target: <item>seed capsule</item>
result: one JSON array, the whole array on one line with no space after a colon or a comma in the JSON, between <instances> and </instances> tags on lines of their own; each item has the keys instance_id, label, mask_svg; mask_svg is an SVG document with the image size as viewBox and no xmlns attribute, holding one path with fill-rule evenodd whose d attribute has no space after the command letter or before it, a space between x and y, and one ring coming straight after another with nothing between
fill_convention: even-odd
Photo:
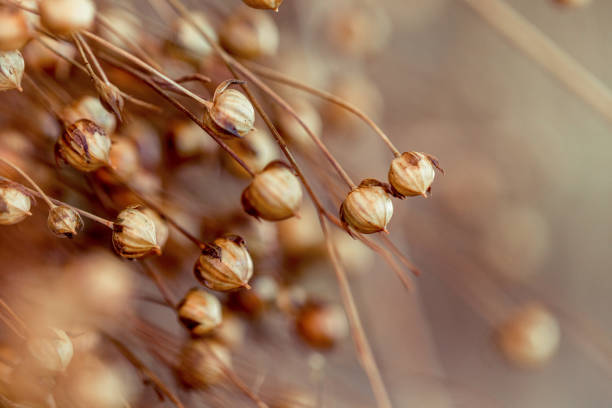
<instances>
[{"instance_id":1,"label":"seed capsule","mask_svg":"<svg viewBox=\"0 0 612 408\"><path fill-rule=\"evenodd\" d=\"M63 205L59 205L50 209L47 221L48 228L57 236L62 237L72 238L82 230L83 226L83 222L79 213L71 207Z\"/></svg>"},{"instance_id":2,"label":"seed capsule","mask_svg":"<svg viewBox=\"0 0 612 408\"><path fill-rule=\"evenodd\" d=\"M225 237L218 238L204 248L194 268L194 273L197 279L204 285L213 290L222 291L230 291L243 287L250 288L248 283L252 276L253 272L253 263L246 246L246 242L240 237L236 235L229 235Z\"/></svg>"},{"instance_id":3,"label":"seed capsule","mask_svg":"<svg viewBox=\"0 0 612 408\"><path fill-rule=\"evenodd\" d=\"M202 34L200 30L204 31L213 41L217 41L217 35L213 27L204 13L198 12L190 13L191 19L178 18L174 24L174 29L176 41L180 46L195 57L199 58L203 58L211 54L212 48L206 39ZM195 21L199 29L193 26L192 21Z\"/></svg>"},{"instance_id":4,"label":"seed capsule","mask_svg":"<svg viewBox=\"0 0 612 408\"><path fill-rule=\"evenodd\" d=\"M316 303L309 303L301 309L296 320L296 328L299 335L314 348L330 348L346 337L348 330L348 324L344 312L340 307L333 305L327 305Z\"/></svg>"},{"instance_id":5,"label":"seed capsule","mask_svg":"<svg viewBox=\"0 0 612 408\"><path fill-rule=\"evenodd\" d=\"M255 128L242 139L234 139L227 142L228 145L237 155L241 159L254 171L261 171L266 165L277 157L277 150L276 145L272 138L267 132ZM250 176L243 167L224 151L221 151L221 156L223 163L227 169L237 176L245 178L249 178Z\"/></svg>"},{"instance_id":6,"label":"seed capsule","mask_svg":"<svg viewBox=\"0 0 612 408\"><path fill-rule=\"evenodd\" d=\"M23 56L19 51L8 51L6 52L0 52L0 91L4 91L16 89L20 91L22 90L21 83L25 67Z\"/></svg>"},{"instance_id":7,"label":"seed capsule","mask_svg":"<svg viewBox=\"0 0 612 408\"><path fill-rule=\"evenodd\" d=\"M366 179L361 182L359 186L349 193L340 208L340 218L344 224L349 226L361 233L368 234L385 231L388 224L393 214L393 205L389 194L391 193L389 186L374 179Z\"/></svg>"},{"instance_id":8,"label":"seed capsule","mask_svg":"<svg viewBox=\"0 0 612 408\"><path fill-rule=\"evenodd\" d=\"M284 163L279 161L274 161L266 166L261 172L257 173L249 185L242 193L242 205L246 213L258 218L262 218L269 221L280 221L294 216L300 208L302 200L302 192L300 183L290 167Z\"/></svg>"},{"instance_id":9,"label":"seed capsule","mask_svg":"<svg viewBox=\"0 0 612 408\"><path fill-rule=\"evenodd\" d=\"M242 58L252 59L264 56L270 56L275 55L278 49L280 35L277 27L273 19L265 13L257 12L245 8L231 15L225 22L219 33L220 43L228 52Z\"/></svg>"},{"instance_id":10,"label":"seed capsule","mask_svg":"<svg viewBox=\"0 0 612 408\"><path fill-rule=\"evenodd\" d=\"M139 155L136 145L129 139L125 137L117 137L115 136L111 138L111 145L109 155L109 160L113 167L113 171L105 167L100 169L96 172L96 176L105 183L110 184L117 184L117 179L113 173L115 173L123 179L131 179L140 169Z\"/></svg>"},{"instance_id":11,"label":"seed capsule","mask_svg":"<svg viewBox=\"0 0 612 408\"><path fill-rule=\"evenodd\" d=\"M116 129L117 123L116 117L104 107L99 98L88 95L81 98L66 107L62 110L62 115L67 122L72 123L76 122L81 119L87 119L95 123L99 126L103 128L107 135L110 135L114 133Z\"/></svg>"},{"instance_id":12,"label":"seed capsule","mask_svg":"<svg viewBox=\"0 0 612 408\"><path fill-rule=\"evenodd\" d=\"M278 9L282 3L284 1L282 0L243 0L244 3L250 7L258 9L266 9L278 11Z\"/></svg>"},{"instance_id":13,"label":"seed capsule","mask_svg":"<svg viewBox=\"0 0 612 408\"><path fill-rule=\"evenodd\" d=\"M204 123L216 134L220 137L226 138L237 137L243 137L251 131L253 127L255 119L255 114L253 106L247 97L239 91L229 88L230 85L241 82L234 80L227 80L220 84L215 91L212 108L205 110L204 116Z\"/></svg>"},{"instance_id":14,"label":"seed capsule","mask_svg":"<svg viewBox=\"0 0 612 408\"><path fill-rule=\"evenodd\" d=\"M63 330L52 328L47 331L43 336L36 337L27 341L26 346L28 353L28 358L32 360L38 368L51 372L64 372L71 361L74 354L73 345L69 337Z\"/></svg>"},{"instance_id":15,"label":"seed capsule","mask_svg":"<svg viewBox=\"0 0 612 408\"><path fill-rule=\"evenodd\" d=\"M219 343L214 341L200 340L192 340L182 349L179 374L183 382L189 386L196 388L203 388L220 383L225 379L225 369L231 367L231 356L229 351L226 347Z\"/></svg>"},{"instance_id":16,"label":"seed capsule","mask_svg":"<svg viewBox=\"0 0 612 408\"><path fill-rule=\"evenodd\" d=\"M109 164L111 141L105 131L99 126L93 122L87 119L81 119L66 128L66 131L58 139L55 146L56 157L66 162L79 171L90 172Z\"/></svg>"},{"instance_id":17,"label":"seed capsule","mask_svg":"<svg viewBox=\"0 0 612 408\"><path fill-rule=\"evenodd\" d=\"M394 190L401 196L414 196L421 195L427 198L427 194L431 189L431 184L433 183L435 175L435 169L440 169L437 159L432 156L417 152L404 152L401 156L394 159L391 164L388 175L389 182Z\"/></svg>"},{"instance_id":18,"label":"seed capsule","mask_svg":"<svg viewBox=\"0 0 612 408\"><path fill-rule=\"evenodd\" d=\"M501 325L497 332L497 342L500 349L509 361L523 368L536 367L548 361L558 349L561 335L559 325L554 316L543 306L536 304L530 304L519 309L505 322Z\"/></svg>"},{"instance_id":19,"label":"seed capsule","mask_svg":"<svg viewBox=\"0 0 612 408\"><path fill-rule=\"evenodd\" d=\"M118 254L125 258L138 258L153 253L160 254L161 250L157 242L155 224L149 217L139 210L139 205L127 208L120 212L115 222L112 237L113 246Z\"/></svg>"},{"instance_id":20,"label":"seed capsule","mask_svg":"<svg viewBox=\"0 0 612 408\"><path fill-rule=\"evenodd\" d=\"M22 10L14 10L7 8L2 8L0 11L0 51L6 51L17 50L24 46L30 35L27 17Z\"/></svg>"},{"instance_id":21,"label":"seed capsule","mask_svg":"<svg viewBox=\"0 0 612 408\"><path fill-rule=\"evenodd\" d=\"M167 241L169 237L169 229L168 222L163 218L155 211L150 208L146 207L139 206L138 209L153 221L155 225L156 239L157 243L161 249L163 248Z\"/></svg>"},{"instance_id":22,"label":"seed capsule","mask_svg":"<svg viewBox=\"0 0 612 408\"><path fill-rule=\"evenodd\" d=\"M95 18L96 10L94 2L90 0L42 0L39 4L40 19L43 26L53 33L60 35L65 35L91 28Z\"/></svg>"},{"instance_id":23,"label":"seed capsule","mask_svg":"<svg viewBox=\"0 0 612 408\"><path fill-rule=\"evenodd\" d=\"M221 325L222 321L222 307L217 297L203 290L197 289L192 289L185 296L178 306L178 314L180 322L195 336L201 336L210 332Z\"/></svg>"},{"instance_id":24,"label":"seed capsule","mask_svg":"<svg viewBox=\"0 0 612 408\"><path fill-rule=\"evenodd\" d=\"M22 187L16 183L0 182L0 225L12 225L18 223L31 215L30 209L31 207L31 199Z\"/></svg>"}]
</instances>

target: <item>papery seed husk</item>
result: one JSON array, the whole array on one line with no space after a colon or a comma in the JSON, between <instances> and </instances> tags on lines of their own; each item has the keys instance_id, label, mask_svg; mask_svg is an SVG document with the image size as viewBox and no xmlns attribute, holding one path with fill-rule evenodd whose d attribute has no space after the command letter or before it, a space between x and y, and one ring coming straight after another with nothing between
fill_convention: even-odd
<instances>
[{"instance_id":1,"label":"papery seed husk","mask_svg":"<svg viewBox=\"0 0 612 408\"><path fill-rule=\"evenodd\" d=\"M87 119L95 123L99 126L103 128L107 135L111 135L115 132L117 124L117 119L110 111L105 108L99 98L89 95L80 98L66 107L62 111L62 115L67 122L72 123L76 122L81 119Z\"/></svg>"},{"instance_id":2,"label":"papery seed husk","mask_svg":"<svg viewBox=\"0 0 612 408\"><path fill-rule=\"evenodd\" d=\"M66 131L59 137L56 143L56 155L76 169L85 172L91 172L109 164L111 140L103 129L92 121L85 119L81 119L67 127Z\"/></svg>"},{"instance_id":3,"label":"papery seed husk","mask_svg":"<svg viewBox=\"0 0 612 408\"><path fill-rule=\"evenodd\" d=\"M401 156L394 159L391 164L388 175L389 182L394 189L403 196L414 196L421 195L426 196L435 178L435 167L437 166L430 157L422 153L416 152L404 152Z\"/></svg>"},{"instance_id":4,"label":"papery seed husk","mask_svg":"<svg viewBox=\"0 0 612 408\"><path fill-rule=\"evenodd\" d=\"M155 224L148 216L139 210L139 206L135 206L124 209L120 212L115 223L112 238L113 246L118 254L125 258L140 258L153 252L160 253L160 248L157 242Z\"/></svg>"},{"instance_id":5,"label":"papery seed husk","mask_svg":"<svg viewBox=\"0 0 612 408\"><path fill-rule=\"evenodd\" d=\"M282 3L284 1L282 0L243 0L244 3L249 6L253 8L262 9L274 10L278 11L278 9Z\"/></svg>"},{"instance_id":6,"label":"papery seed husk","mask_svg":"<svg viewBox=\"0 0 612 408\"><path fill-rule=\"evenodd\" d=\"M220 85L215 93L213 101L213 106L205 111L204 116L204 123L210 127L218 136L227 138L236 137L243 137L252 130L255 120L255 114L253 106L247 97L239 91L234 89L226 89L230 82L226 81Z\"/></svg>"},{"instance_id":7,"label":"papery seed husk","mask_svg":"<svg viewBox=\"0 0 612 408\"><path fill-rule=\"evenodd\" d=\"M30 32L28 21L24 11L20 10L12 10L4 8L5 9L0 9L0 51L8 51L20 49L29 40Z\"/></svg>"},{"instance_id":8,"label":"papery seed husk","mask_svg":"<svg viewBox=\"0 0 612 408\"><path fill-rule=\"evenodd\" d=\"M10 51L0 52L0 91L6 91L16 89L21 90L21 83L25 67L25 63L22 54L18 51Z\"/></svg>"},{"instance_id":9,"label":"papery seed husk","mask_svg":"<svg viewBox=\"0 0 612 408\"><path fill-rule=\"evenodd\" d=\"M269 163L277 158L278 154L277 146L270 134L254 127L243 139L234 139L227 142L228 146L235 152L237 156L245 162L249 168L256 172L261 171ZM250 178L250 174L228 154L224 151L220 152L223 163L228 170L238 177L246 178Z\"/></svg>"},{"instance_id":10,"label":"papery seed husk","mask_svg":"<svg viewBox=\"0 0 612 408\"><path fill-rule=\"evenodd\" d=\"M180 322L194 335L199 336L205 335L221 325L222 321L222 306L218 299L212 294L200 289L192 289L186 295L177 307Z\"/></svg>"},{"instance_id":11,"label":"papery seed husk","mask_svg":"<svg viewBox=\"0 0 612 408\"><path fill-rule=\"evenodd\" d=\"M347 197L342 204L340 210L340 217L343 222L357 231L365 234L369 234L384 231L393 214L393 205L389 193L389 187L384 184L373 179L365 179L359 186L349 193Z\"/></svg>"},{"instance_id":12,"label":"papery seed husk","mask_svg":"<svg viewBox=\"0 0 612 408\"><path fill-rule=\"evenodd\" d=\"M225 379L225 368L231 368L231 356L229 350L223 345L217 342L208 340L192 340L185 345L181 353L181 359L179 371L180 378L185 384L194 388L203 388L220 383ZM214 352L214 356L210 354Z\"/></svg>"},{"instance_id":13,"label":"papery seed husk","mask_svg":"<svg viewBox=\"0 0 612 408\"><path fill-rule=\"evenodd\" d=\"M57 236L71 238L78 234L83 229L83 222L79 213L74 209L68 206L60 205L50 209L47 221L48 228Z\"/></svg>"},{"instance_id":14,"label":"papery seed husk","mask_svg":"<svg viewBox=\"0 0 612 408\"><path fill-rule=\"evenodd\" d=\"M205 37L202 34L200 30L204 31L213 41L217 41L217 34L207 17L204 13L198 11L190 13L190 20L179 17L174 23L174 30L177 43L196 58L204 58L212 53L212 48ZM193 26L192 21L196 23L198 28Z\"/></svg>"},{"instance_id":15,"label":"papery seed husk","mask_svg":"<svg viewBox=\"0 0 612 408\"><path fill-rule=\"evenodd\" d=\"M42 0L39 4L39 8L41 24L50 31L59 35L65 35L82 30L90 29L94 22L96 12L95 3L90 0Z\"/></svg>"},{"instance_id":16,"label":"papery seed husk","mask_svg":"<svg viewBox=\"0 0 612 408\"><path fill-rule=\"evenodd\" d=\"M31 339L27 341L26 345L29 355L41 369L53 372L61 372L65 371L72 359L74 351L71 340L63 330L53 328L48 330L46 334Z\"/></svg>"},{"instance_id":17,"label":"papery seed husk","mask_svg":"<svg viewBox=\"0 0 612 408\"><path fill-rule=\"evenodd\" d=\"M348 333L348 324L343 309L337 306L312 303L303 307L296 319L296 327L299 335L309 344L314 347L323 349L332 347L339 341L346 337Z\"/></svg>"},{"instance_id":18,"label":"papery seed husk","mask_svg":"<svg viewBox=\"0 0 612 408\"><path fill-rule=\"evenodd\" d=\"M19 185L11 183L0 183L0 225L12 225L20 222L32 214L30 212L32 202L31 199Z\"/></svg>"},{"instance_id":19,"label":"papery seed husk","mask_svg":"<svg viewBox=\"0 0 612 408\"><path fill-rule=\"evenodd\" d=\"M202 252L194 268L194 272L198 280L204 285L213 290L222 291L229 291L238 289L244 287L248 287L248 283L252 276L253 272L253 263L245 243L243 239L235 235L217 239L207 246Z\"/></svg>"}]
</instances>

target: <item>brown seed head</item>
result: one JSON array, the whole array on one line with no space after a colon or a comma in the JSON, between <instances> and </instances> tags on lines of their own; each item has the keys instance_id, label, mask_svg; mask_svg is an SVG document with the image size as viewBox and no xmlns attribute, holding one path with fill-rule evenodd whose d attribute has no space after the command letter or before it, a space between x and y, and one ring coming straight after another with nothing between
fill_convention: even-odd
<instances>
[{"instance_id":1,"label":"brown seed head","mask_svg":"<svg viewBox=\"0 0 612 408\"><path fill-rule=\"evenodd\" d=\"M222 307L217 297L210 293L199 289L192 289L187 293L178 306L178 316L181 323L195 336L201 336L210 332L221 325L222 321Z\"/></svg>"},{"instance_id":2,"label":"brown seed head","mask_svg":"<svg viewBox=\"0 0 612 408\"><path fill-rule=\"evenodd\" d=\"M220 383L225 379L225 368L231 368L231 356L229 350L223 345L215 341L201 340L192 340L187 343L182 350L179 371L179 375L182 381L187 385L194 388L203 388Z\"/></svg>"},{"instance_id":3,"label":"brown seed head","mask_svg":"<svg viewBox=\"0 0 612 408\"><path fill-rule=\"evenodd\" d=\"M229 236L215 239L212 244L207 244L195 265L194 269L194 273L197 279L204 285L213 290L222 291L229 291L245 287L249 287L248 283L252 276L253 272L253 263L245 242L242 238L236 235L227 235Z\"/></svg>"},{"instance_id":4,"label":"brown seed head","mask_svg":"<svg viewBox=\"0 0 612 408\"><path fill-rule=\"evenodd\" d=\"M27 18L24 11L6 7L0 9L0 51L8 51L20 49L28 40L30 36L30 31Z\"/></svg>"},{"instance_id":5,"label":"brown seed head","mask_svg":"<svg viewBox=\"0 0 612 408\"><path fill-rule=\"evenodd\" d=\"M264 56L270 56L275 55L278 49L280 36L278 29L273 19L266 13L257 12L244 8L234 13L224 22L219 34L221 45L229 52L239 57L252 59Z\"/></svg>"},{"instance_id":6,"label":"brown seed head","mask_svg":"<svg viewBox=\"0 0 612 408\"><path fill-rule=\"evenodd\" d=\"M395 191L401 196L414 196L421 195L426 197L434 180L435 174L435 168L440 169L437 159L432 156L417 152L404 152L401 156L394 159L391 164L388 175L389 182Z\"/></svg>"},{"instance_id":7,"label":"brown seed head","mask_svg":"<svg viewBox=\"0 0 612 408\"><path fill-rule=\"evenodd\" d=\"M4 52L0 52L0 91L4 91L16 89L21 90L21 83L25 67L23 56L19 51L8 51Z\"/></svg>"},{"instance_id":8,"label":"brown seed head","mask_svg":"<svg viewBox=\"0 0 612 408\"><path fill-rule=\"evenodd\" d=\"M316 303L309 303L300 310L296 319L296 328L298 333L307 343L316 348L330 348L346 337L348 330L348 324L343 310L339 307L335 305L328 305Z\"/></svg>"},{"instance_id":9,"label":"brown seed head","mask_svg":"<svg viewBox=\"0 0 612 408\"><path fill-rule=\"evenodd\" d=\"M39 4L40 19L43 26L50 31L59 35L65 35L91 28L94 22L96 11L95 3L91 0L41 0Z\"/></svg>"},{"instance_id":10,"label":"brown seed head","mask_svg":"<svg viewBox=\"0 0 612 408\"><path fill-rule=\"evenodd\" d=\"M249 185L242 193L242 204L245 212L252 216L270 221L280 221L294 216L298 211L301 205L302 199L302 191L300 183L298 179L290 167L284 163L279 161L274 161L266 166L261 172L257 173Z\"/></svg>"},{"instance_id":11,"label":"brown seed head","mask_svg":"<svg viewBox=\"0 0 612 408\"><path fill-rule=\"evenodd\" d=\"M69 337L63 330L51 328L42 335L33 338L27 341L26 345L29 359L39 368L45 371L57 373L64 372L71 361L74 354L73 345Z\"/></svg>"},{"instance_id":12,"label":"brown seed head","mask_svg":"<svg viewBox=\"0 0 612 408\"><path fill-rule=\"evenodd\" d=\"M139 210L140 206L133 206L127 208L120 212L115 222L112 237L113 246L118 254L125 258L139 258L152 253L161 254L161 247L158 245L154 221L144 213Z\"/></svg>"},{"instance_id":13,"label":"brown seed head","mask_svg":"<svg viewBox=\"0 0 612 408\"><path fill-rule=\"evenodd\" d=\"M385 231L388 224L393 214L393 206L390 195L390 190L389 186L374 179L366 179L361 182L359 186L349 193L340 208L340 217L343 223L351 227L361 233L368 234Z\"/></svg>"},{"instance_id":14,"label":"brown seed head","mask_svg":"<svg viewBox=\"0 0 612 408\"><path fill-rule=\"evenodd\" d=\"M243 139L235 139L227 141L229 146L253 171L261 171L266 165L277 157L278 153L276 144L268 133L254 127ZM226 168L236 175L243 178L249 178L250 176L241 165L240 165L230 156L225 151L221 152L223 162Z\"/></svg>"},{"instance_id":15,"label":"brown seed head","mask_svg":"<svg viewBox=\"0 0 612 408\"><path fill-rule=\"evenodd\" d=\"M12 225L18 223L31 215L30 209L32 202L30 196L27 194L25 189L17 183L1 182L0 185L0 225Z\"/></svg>"},{"instance_id":16,"label":"brown seed head","mask_svg":"<svg viewBox=\"0 0 612 408\"><path fill-rule=\"evenodd\" d=\"M65 205L59 205L50 209L47 221L48 228L58 237L63 237L72 238L82 230L83 226L83 222L79 213L74 209Z\"/></svg>"},{"instance_id":17,"label":"brown seed head","mask_svg":"<svg viewBox=\"0 0 612 408\"><path fill-rule=\"evenodd\" d=\"M244 3L250 7L258 9L262 9L273 10L277 11L281 4L282 4L283 0L243 0Z\"/></svg>"},{"instance_id":18,"label":"brown seed head","mask_svg":"<svg viewBox=\"0 0 612 408\"><path fill-rule=\"evenodd\" d=\"M234 89L230 89L229 86L235 83L241 83L240 81L232 80L227 80L219 85L216 90L213 99L213 106L205 110L203 121L217 136L224 138L243 137L249 133L253 128L255 117L254 109L248 98L242 93Z\"/></svg>"},{"instance_id":19,"label":"brown seed head","mask_svg":"<svg viewBox=\"0 0 612 408\"><path fill-rule=\"evenodd\" d=\"M56 158L61 159L66 162L79 171L90 172L110 164L109 154L110 155L111 140L103 129L95 123L87 119L81 119L66 128L65 132L58 138L55 147Z\"/></svg>"}]
</instances>

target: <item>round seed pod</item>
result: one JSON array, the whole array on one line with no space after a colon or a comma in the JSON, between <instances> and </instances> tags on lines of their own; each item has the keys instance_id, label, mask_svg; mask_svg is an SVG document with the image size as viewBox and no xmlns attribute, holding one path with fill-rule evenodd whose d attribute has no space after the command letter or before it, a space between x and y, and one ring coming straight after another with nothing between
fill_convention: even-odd
<instances>
[{"instance_id":1,"label":"round seed pod","mask_svg":"<svg viewBox=\"0 0 612 408\"><path fill-rule=\"evenodd\" d=\"M239 91L229 88L230 85L242 82L234 80L227 80L220 84L215 91L211 107L205 110L203 121L216 135L223 138L242 137L246 136L253 128L255 120L255 114L253 106L247 97Z\"/></svg>"},{"instance_id":2,"label":"round seed pod","mask_svg":"<svg viewBox=\"0 0 612 408\"><path fill-rule=\"evenodd\" d=\"M221 325L222 321L222 307L220 301L213 295L203 290L197 289L191 289L185 296L177 307L179 320L193 335L198 336L205 335Z\"/></svg>"},{"instance_id":3,"label":"round seed pod","mask_svg":"<svg viewBox=\"0 0 612 408\"><path fill-rule=\"evenodd\" d=\"M123 257L129 259L142 257L151 253L161 254L161 249L157 242L155 224L146 214L139 210L140 206L133 206L127 208L120 212L115 222L112 237L112 241L116 252Z\"/></svg>"},{"instance_id":4,"label":"round seed pod","mask_svg":"<svg viewBox=\"0 0 612 408\"><path fill-rule=\"evenodd\" d=\"M27 358L31 361L39 368L45 371L57 373L64 372L71 361L74 353L73 345L69 337L62 329L51 328L42 335L28 340L26 346L28 354Z\"/></svg>"},{"instance_id":5,"label":"round seed pod","mask_svg":"<svg viewBox=\"0 0 612 408\"><path fill-rule=\"evenodd\" d=\"M181 355L179 374L181 380L187 385L194 388L203 388L220 383L226 378L224 369L231 366L231 356L229 350L224 346L218 342L206 340L192 340L184 346Z\"/></svg>"},{"instance_id":6,"label":"round seed pod","mask_svg":"<svg viewBox=\"0 0 612 408\"><path fill-rule=\"evenodd\" d=\"M277 116L277 122L280 133L288 140L305 149L311 149L316 146L311 137L296 119L286 111L279 108ZM314 134L319 137L322 135L323 123L320 115L317 109L308 100L301 98L296 98L289 103L301 119Z\"/></svg>"},{"instance_id":7,"label":"round seed pod","mask_svg":"<svg viewBox=\"0 0 612 408\"><path fill-rule=\"evenodd\" d=\"M366 7L361 5L345 8L338 8L329 21L327 33L329 41L337 50L350 55L360 57L368 56L381 51L385 46L390 38L391 24L390 20L381 7Z\"/></svg>"},{"instance_id":8,"label":"round seed pod","mask_svg":"<svg viewBox=\"0 0 612 408\"><path fill-rule=\"evenodd\" d=\"M0 8L0 51L8 51L20 49L28 40L30 36L30 32L27 18L24 11L7 8Z\"/></svg>"},{"instance_id":9,"label":"round seed pod","mask_svg":"<svg viewBox=\"0 0 612 408\"><path fill-rule=\"evenodd\" d=\"M95 3L91 0L41 0L39 3L39 8L41 23L44 27L55 34L61 35L65 35L91 28L94 22L96 11Z\"/></svg>"},{"instance_id":10,"label":"round seed pod","mask_svg":"<svg viewBox=\"0 0 612 408\"><path fill-rule=\"evenodd\" d=\"M244 58L252 59L264 56L270 56L275 55L278 49L280 39L280 35L277 27L274 21L268 14L254 11L244 8L239 11L231 15L224 23L219 33L220 43L228 52L239 57Z\"/></svg>"},{"instance_id":11,"label":"round seed pod","mask_svg":"<svg viewBox=\"0 0 612 408\"><path fill-rule=\"evenodd\" d=\"M343 310L339 306L316 303L308 303L300 310L296 319L296 329L301 338L313 347L324 349L332 347L347 336L348 330L348 324Z\"/></svg>"},{"instance_id":12,"label":"round seed pod","mask_svg":"<svg viewBox=\"0 0 612 408\"><path fill-rule=\"evenodd\" d=\"M65 120L70 123L74 123L81 119L87 119L95 123L102 128L109 136L115 132L117 124L117 120L115 116L104 107L99 98L88 95L89 96L84 96L64 108L61 113Z\"/></svg>"},{"instance_id":13,"label":"round seed pod","mask_svg":"<svg viewBox=\"0 0 612 408\"><path fill-rule=\"evenodd\" d=\"M247 188L243 191L241 200L243 208L247 214L270 221L280 221L294 216L300 208L302 200L302 191L300 183L293 171L289 166L280 161L274 161L267 165L261 172L257 173Z\"/></svg>"},{"instance_id":14,"label":"round seed pod","mask_svg":"<svg viewBox=\"0 0 612 408\"><path fill-rule=\"evenodd\" d=\"M276 144L268 133L254 127L243 139L229 140L227 144L253 171L261 171L268 163L277 158L277 152ZM224 151L220 151L221 156L223 163L228 170L238 177L246 178L250 178L250 176L243 167L239 164L228 154Z\"/></svg>"},{"instance_id":15,"label":"round seed pod","mask_svg":"<svg viewBox=\"0 0 612 408\"><path fill-rule=\"evenodd\" d=\"M540 366L552 358L559 346L561 334L559 325L556 319L544 306L537 304L529 304L523 306L512 315L498 328L496 336L497 343L501 351L510 362L520 367L529 368Z\"/></svg>"},{"instance_id":16,"label":"round seed pod","mask_svg":"<svg viewBox=\"0 0 612 408\"><path fill-rule=\"evenodd\" d=\"M179 159L188 159L202 155L212 154L216 149L217 144L202 128L192 121L182 121L172 124L170 131L170 137L174 152Z\"/></svg>"},{"instance_id":17,"label":"round seed pod","mask_svg":"<svg viewBox=\"0 0 612 408\"><path fill-rule=\"evenodd\" d=\"M163 248L167 241L168 240L170 231L169 230L168 222L163 218L155 211L148 207L139 206L138 209L154 222L155 226L156 240L160 248Z\"/></svg>"},{"instance_id":18,"label":"round seed pod","mask_svg":"<svg viewBox=\"0 0 612 408\"><path fill-rule=\"evenodd\" d=\"M32 202L30 196L27 194L25 189L18 184L4 181L0 181L0 225L12 225L18 223L31 215L30 209Z\"/></svg>"},{"instance_id":19,"label":"round seed pod","mask_svg":"<svg viewBox=\"0 0 612 408\"><path fill-rule=\"evenodd\" d=\"M240 237L236 235L227 235L229 236L215 239L212 244L207 244L195 265L194 269L194 273L197 279L204 285L212 290L223 291L230 291L243 287L250 288L248 283L252 276L253 272L253 263L246 246L246 242Z\"/></svg>"},{"instance_id":20,"label":"round seed pod","mask_svg":"<svg viewBox=\"0 0 612 408\"><path fill-rule=\"evenodd\" d=\"M131 179L140 169L139 153L137 147L131 140L124 137L112 137L109 155L110 162L113 167L113 171L111 171L107 168L101 168L96 172L96 176L103 182L109 184L116 184L118 180L113 173L116 172L122 179Z\"/></svg>"},{"instance_id":21,"label":"round seed pod","mask_svg":"<svg viewBox=\"0 0 612 408\"><path fill-rule=\"evenodd\" d=\"M4 91L16 89L21 90L21 83L25 67L25 63L22 54L18 51L6 51L4 52L0 52L0 91Z\"/></svg>"},{"instance_id":22,"label":"round seed pod","mask_svg":"<svg viewBox=\"0 0 612 408\"><path fill-rule=\"evenodd\" d=\"M431 189L431 184L433 183L435 175L435 169L441 169L436 158L427 154L416 152L404 152L401 156L394 159L391 163L388 175L389 182L394 190L401 196L414 196L421 195L427 198L427 194Z\"/></svg>"},{"instance_id":23,"label":"round seed pod","mask_svg":"<svg viewBox=\"0 0 612 408\"><path fill-rule=\"evenodd\" d=\"M262 9L273 10L277 11L281 4L282 4L283 0L243 0L244 3L250 7L258 9Z\"/></svg>"},{"instance_id":24,"label":"round seed pod","mask_svg":"<svg viewBox=\"0 0 612 408\"><path fill-rule=\"evenodd\" d=\"M82 230L83 226L83 222L79 213L74 209L65 205L59 205L50 209L47 224L52 233L59 237L63 237L72 238Z\"/></svg>"},{"instance_id":25,"label":"round seed pod","mask_svg":"<svg viewBox=\"0 0 612 408\"><path fill-rule=\"evenodd\" d=\"M66 128L65 132L57 140L55 146L55 152L56 158L66 162L79 171L90 172L98 169L109 164L110 160L109 156L110 154L111 140L103 129L93 122L87 119L81 119Z\"/></svg>"},{"instance_id":26,"label":"round seed pod","mask_svg":"<svg viewBox=\"0 0 612 408\"><path fill-rule=\"evenodd\" d=\"M393 206L390 195L391 191L389 186L374 179L366 179L361 182L359 186L351 191L347 196L340 208L340 218L345 226L349 226L361 233L368 234L385 231L388 224L393 214Z\"/></svg>"},{"instance_id":27,"label":"round seed pod","mask_svg":"<svg viewBox=\"0 0 612 408\"><path fill-rule=\"evenodd\" d=\"M205 14L201 12L192 12L190 15L191 19L188 20L181 17L177 18L174 24L174 33L176 43L194 57L200 59L212 54L212 48L206 39L202 34L200 30L193 26L192 21L214 41L217 41L217 35L212 25Z\"/></svg>"}]
</instances>

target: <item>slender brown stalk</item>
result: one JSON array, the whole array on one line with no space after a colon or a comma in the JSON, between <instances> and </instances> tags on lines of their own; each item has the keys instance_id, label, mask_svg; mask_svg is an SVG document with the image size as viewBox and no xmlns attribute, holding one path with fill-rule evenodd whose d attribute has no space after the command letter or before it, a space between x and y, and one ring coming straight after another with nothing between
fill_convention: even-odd
<instances>
[{"instance_id":1,"label":"slender brown stalk","mask_svg":"<svg viewBox=\"0 0 612 408\"><path fill-rule=\"evenodd\" d=\"M54 115L61 123L64 127L68 125L67 121L66 121L61 113L55 108L54 103L47 93L40 88L38 84L26 73L23 77L27 83L35 90L37 94L46 106L46 109Z\"/></svg>"},{"instance_id":2,"label":"slender brown stalk","mask_svg":"<svg viewBox=\"0 0 612 408\"><path fill-rule=\"evenodd\" d=\"M51 209L55 207L55 206L48 197L38 185L38 184L34 182L28 174L19 167L13 163L6 159L0 156L0 161L7 165L16 171L32 185L36 190L39 194L42 199L46 202Z\"/></svg>"},{"instance_id":3,"label":"slender brown stalk","mask_svg":"<svg viewBox=\"0 0 612 408\"><path fill-rule=\"evenodd\" d=\"M175 297L164 282L155 269L150 266L146 260L141 260L140 265L145 272L151 279L156 285L166 304L170 307L174 309L176 308L176 304Z\"/></svg>"},{"instance_id":4,"label":"slender brown stalk","mask_svg":"<svg viewBox=\"0 0 612 408\"><path fill-rule=\"evenodd\" d=\"M78 33L72 35L74 39L76 43L79 44L79 50L84 60L90 59L95 67L98 74L101 79L105 84L110 86L111 84L107 77L105 72L102 68L98 60L85 39ZM91 75L95 78L97 76ZM84 57L86 53L87 57Z\"/></svg>"}]
</instances>

